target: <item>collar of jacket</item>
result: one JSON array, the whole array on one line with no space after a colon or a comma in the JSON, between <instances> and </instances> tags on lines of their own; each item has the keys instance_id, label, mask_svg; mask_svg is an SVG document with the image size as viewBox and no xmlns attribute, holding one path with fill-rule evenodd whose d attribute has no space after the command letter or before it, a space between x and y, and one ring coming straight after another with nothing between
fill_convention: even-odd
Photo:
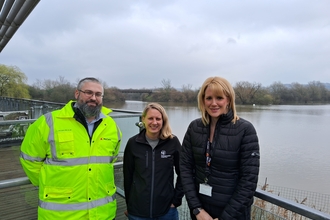
<instances>
[{"instance_id":1,"label":"collar of jacket","mask_svg":"<svg viewBox=\"0 0 330 220\"><path fill-rule=\"evenodd\" d=\"M75 107L75 102L72 102L71 105L74 112L74 118L78 121L84 125L86 125L87 126L84 115L82 113L78 107Z\"/></svg>"},{"instance_id":2,"label":"collar of jacket","mask_svg":"<svg viewBox=\"0 0 330 220\"><path fill-rule=\"evenodd\" d=\"M230 108L229 111L225 114L220 115L218 122L217 120L217 125L222 125L230 123L232 121L234 117L233 112Z\"/></svg>"}]
</instances>

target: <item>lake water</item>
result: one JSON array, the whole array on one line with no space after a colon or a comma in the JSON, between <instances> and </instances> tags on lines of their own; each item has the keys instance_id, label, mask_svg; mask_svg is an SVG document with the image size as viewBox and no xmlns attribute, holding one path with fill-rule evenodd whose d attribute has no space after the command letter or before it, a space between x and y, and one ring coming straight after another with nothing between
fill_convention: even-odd
<instances>
[{"instance_id":1,"label":"lake water","mask_svg":"<svg viewBox=\"0 0 330 220\"><path fill-rule=\"evenodd\" d=\"M325 194L330 194L330 134L329 130L330 122L330 105L277 105L275 106L237 106L238 115L252 122L257 131L259 139L261 158L261 163L259 179L259 184L263 185L266 179L268 184L275 186L297 189ZM197 105L188 105L180 103L162 103L168 114L173 133L178 136L181 141L190 122L194 119L200 117L200 113L197 108ZM116 104L110 108L133 110L134 111L142 111L147 102L133 101L127 101L123 104Z\"/></svg>"}]
</instances>

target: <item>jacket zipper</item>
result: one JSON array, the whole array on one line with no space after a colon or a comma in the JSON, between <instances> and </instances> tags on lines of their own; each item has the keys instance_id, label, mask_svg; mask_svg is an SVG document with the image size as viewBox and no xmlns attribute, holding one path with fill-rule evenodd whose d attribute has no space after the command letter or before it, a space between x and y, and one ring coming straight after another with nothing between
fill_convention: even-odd
<instances>
[{"instance_id":1,"label":"jacket zipper","mask_svg":"<svg viewBox=\"0 0 330 220\"><path fill-rule=\"evenodd\" d=\"M153 211L153 202L154 186L154 180L155 164L155 151L153 148L152 153L152 170L151 185L151 195L150 202L151 200L150 205L150 218L152 218L153 214L152 209Z\"/></svg>"},{"instance_id":2,"label":"jacket zipper","mask_svg":"<svg viewBox=\"0 0 330 220\"><path fill-rule=\"evenodd\" d=\"M146 160L145 158L146 164L145 163L146 167L147 169L148 167L148 151L146 151L145 156Z\"/></svg>"}]
</instances>

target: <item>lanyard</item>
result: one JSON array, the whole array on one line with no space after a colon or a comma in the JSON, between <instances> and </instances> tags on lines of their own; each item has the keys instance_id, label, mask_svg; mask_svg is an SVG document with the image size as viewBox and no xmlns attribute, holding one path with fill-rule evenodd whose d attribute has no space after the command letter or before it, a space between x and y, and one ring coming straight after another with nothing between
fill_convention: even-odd
<instances>
[{"instance_id":1,"label":"lanyard","mask_svg":"<svg viewBox=\"0 0 330 220\"><path fill-rule=\"evenodd\" d=\"M207 140L206 151L206 167L210 167L211 160L211 156L210 154L211 148L210 150L211 146L210 147L211 143L208 141Z\"/></svg>"},{"instance_id":2,"label":"lanyard","mask_svg":"<svg viewBox=\"0 0 330 220\"><path fill-rule=\"evenodd\" d=\"M205 174L205 178L204 180L206 184L208 180L208 176L211 174L210 170L211 158L212 160L211 155L211 147L212 147L210 142L209 141L208 139L206 146L206 152L205 150L206 157L206 161Z\"/></svg>"}]
</instances>

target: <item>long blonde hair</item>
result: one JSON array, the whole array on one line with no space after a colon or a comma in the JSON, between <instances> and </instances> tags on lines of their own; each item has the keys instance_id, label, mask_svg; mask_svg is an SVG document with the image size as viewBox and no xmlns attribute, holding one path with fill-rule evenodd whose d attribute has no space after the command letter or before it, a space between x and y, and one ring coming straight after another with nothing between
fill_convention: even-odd
<instances>
[{"instance_id":1,"label":"long blonde hair","mask_svg":"<svg viewBox=\"0 0 330 220\"><path fill-rule=\"evenodd\" d=\"M229 82L225 79L221 77L216 76L214 77L210 77L206 79L202 85L201 89L200 89L197 97L198 103L198 107L201 112L202 116L202 121L204 125L206 125L210 123L210 117L205 108L204 100L205 96L205 91L208 87L209 88L216 94L220 96L225 96L229 99L229 103L228 108L232 110L233 112L234 117L232 121L234 124L238 119L239 121L239 118L236 111L235 102L235 93L233 88Z\"/></svg>"},{"instance_id":2,"label":"long blonde hair","mask_svg":"<svg viewBox=\"0 0 330 220\"><path fill-rule=\"evenodd\" d=\"M154 109L159 111L160 112L162 116L163 124L162 129L161 127L159 138L162 139L173 138L173 136L171 128L169 124L168 116L167 115L165 110L162 105L161 105L157 103L149 103L144 109L142 113L142 116L144 119L150 109Z\"/></svg>"}]
</instances>

